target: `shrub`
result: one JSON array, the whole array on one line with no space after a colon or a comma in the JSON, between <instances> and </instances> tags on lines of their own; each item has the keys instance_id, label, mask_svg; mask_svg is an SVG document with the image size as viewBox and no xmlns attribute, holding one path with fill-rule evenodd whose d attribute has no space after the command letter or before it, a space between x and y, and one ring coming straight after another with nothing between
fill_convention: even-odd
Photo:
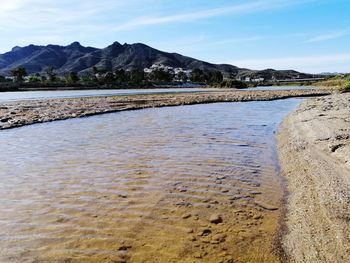
<instances>
[{"instance_id":1,"label":"shrub","mask_svg":"<svg viewBox=\"0 0 350 263\"><path fill-rule=\"evenodd\" d=\"M220 87L223 88L231 88L242 89L247 88L247 84L243 82L236 80L225 80L221 82Z\"/></svg>"},{"instance_id":2,"label":"shrub","mask_svg":"<svg viewBox=\"0 0 350 263\"><path fill-rule=\"evenodd\" d=\"M342 91L349 92L350 90L350 80L348 80L343 87Z\"/></svg>"},{"instance_id":3,"label":"shrub","mask_svg":"<svg viewBox=\"0 0 350 263\"><path fill-rule=\"evenodd\" d=\"M31 83L37 83L41 82L41 78L39 74L39 76L37 75L33 75L29 76L28 82L29 81Z\"/></svg>"},{"instance_id":4,"label":"shrub","mask_svg":"<svg viewBox=\"0 0 350 263\"><path fill-rule=\"evenodd\" d=\"M77 73L78 72L73 72L73 71L69 73L66 77L66 82L72 84L79 82L80 79Z\"/></svg>"},{"instance_id":5,"label":"shrub","mask_svg":"<svg viewBox=\"0 0 350 263\"><path fill-rule=\"evenodd\" d=\"M338 78L334 78L332 79L331 79L324 81L319 82L318 85L326 87L338 87L343 86L345 81L342 79Z\"/></svg>"}]
</instances>

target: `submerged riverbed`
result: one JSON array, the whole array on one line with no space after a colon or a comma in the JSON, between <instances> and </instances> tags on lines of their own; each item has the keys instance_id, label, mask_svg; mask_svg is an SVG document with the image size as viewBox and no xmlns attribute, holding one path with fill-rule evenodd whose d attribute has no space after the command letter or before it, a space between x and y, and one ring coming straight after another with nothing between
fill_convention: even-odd
<instances>
[{"instance_id":1,"label":"submerged riverbed","mask_svg":"<svg viewBox=\"0 0 350 263\"><path fill-rule=\"evenodd\" d=\"M75 119L29 126L0 132L1 155L0 162L0 262L66 262L165 262L279 262L274 246L283 195L282 182L279 176L274 133L282 119L301 102L301 98L266 102L245 102L198 105L115 113L81 119Z\"/></svg>"}]
</instances>

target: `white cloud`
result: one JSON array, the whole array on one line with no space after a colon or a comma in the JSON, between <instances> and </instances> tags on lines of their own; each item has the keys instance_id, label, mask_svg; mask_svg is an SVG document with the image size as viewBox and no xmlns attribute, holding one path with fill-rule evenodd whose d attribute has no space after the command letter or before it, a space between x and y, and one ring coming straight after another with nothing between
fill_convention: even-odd
<instances>
[{"instance_id":1,"label":"white cloud","mask_svg":"<svg viewBox=\"0 0 350 263\"><path fill-rule=\"evenodd\" d=\"M2 14L6 12L17 10L23 7L32 1L30 0L3 0L1 1L0 14Z\"/></svg>"},{"instance_id":2,"label":"white cloud","mask_svg":"<svg viewBox=\"0 0 350 263\"><path fill-rule=\"evenodd\" d=\"M281 69L296 69L302 71L315 73L325 71L329 71L331 65L334 71L339 71L350 72L350 53L343 53L341 54L337 54L314 56L286 57L282 58L266 58L238 60L234 61L230 61L230 65L231 64L241 67L256 69L264 69L268 68Z\"/></svg>"},{"instance_id":3,"label":"white cloud","mask_svg":"<svg viewBox=\"0 0 350 263\"><path fill-rule=\"evenodd\" d=\"M105 14L107 12L127 6L132 7L136 4L136 0L123 1L119 0L101 0L97 1L89 0L84 1L70 0L63 0L59 1L51 0L1 0L0 7L0 28L7 28L9 31L15 29L24 29L34 31L44 29L59 30L63 27L73 27L78 30L82 26L86 25L91 22L94 17ZM146 2L151 0L142 0ZM118 15L113 16L118 18Z\"/></svg>"},{"instance_id":4,"label":"white cloud","mask_svg":"<svg viewBox=\"0 0 350 263\"><path fill-rule=\"evenodd\" d=\"M254 46L257 41L259 42L268 40L272 37L256 35L248 36L238 35L234 37L226 34L222 35L193 34L194 35L186 35L177 37L173 39L168 39L161 41L156 39L148 41L147 40L147 44L155 48L168 52L175 52L184 55L192 57L214 63L216 62L220 63L220 58L218 62L218 57L222 57L222 52L226 50L227 46L231 49L235 49L239 48L243 45L247 46L253 44ZM216 58L211 58L206 56L208 53Z\"/></svg>"},{"instance_id":5,"label":"white cloud","mask_svg":"<svg viewBox=\"0 0 350 263\"><path fill-rule=\"evenodd\" d=\"M204 10L185 13L182 13L164 16L153 17L149 17L145 16L136 18L125 23L120 24L114 27L114 31L119 31L128 30L140 27L151 25L158 25L174 23L185 23L219 16L228 15L238 15L250 13L255 12L260 12L265 10L269 10L283 7L293 5L309 2L313 2L315 0L297 0L293 1L287 0L261 0L259 1L251 1L247 3L239 4Z\"/></svg>"},{"instance_id":6,"label":"white cloud","mask_svg":"<svg viewBox=\"0 0 350 263\"><path fill-rule=\"evenodd\" d=\"M248 37L241 37L225 39L219 41L215 41L209 44L212 45L216 45L233 44L240 44L244 43L260 41L268 39L268 37L266 36L252 36Z\"/></svg>"},{"instance_id":7,"label":"white cloud","mask_svg":"<svg viewBox=\"0 0 350 263\"><path fill-rule=\"evenodd\" d=\"M325 34L319 35L312 38L306 41L306 43L313 43L326 41L340 38L346 36L350 34L349 30L344 30L346 31L342 31Z\"/></svg>"}]
</instances>

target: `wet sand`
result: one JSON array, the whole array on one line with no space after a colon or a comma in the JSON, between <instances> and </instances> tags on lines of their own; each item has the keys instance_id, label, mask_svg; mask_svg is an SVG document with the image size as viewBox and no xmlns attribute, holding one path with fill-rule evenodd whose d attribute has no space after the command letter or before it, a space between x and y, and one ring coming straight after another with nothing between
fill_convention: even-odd
<instances>
[{"instance_id":1,"label":"wet sand","mask_svg":"<svg viewBox=\"0 0 350 263\"><path fill-rule=\"evenodd\" d=\"M72 118L83 117L100 114L120 111L142 109L146 108L185 105L221 102L254 101L264 101L297 97L320 96L330 94L330 91L322 90L278 90L272 91L228 91L214 92L169 94L143 95L104 97L74 98L70 99L53 99L21 101L0 104L0 130L32 124Z\"/></svg>"},{"instance_id":2,"label":"wet sand","mask_svg":"<svg viewBox=\"0 0 350 263\"><path fill-rule=\"evenodd\" d=\"M350 93L311 99L306 101L284 121L278 137L279 141L279 153L283 174L288 180L288 187L289 193L286 220L287 231L283 241L284 248L289 258L294 262L308 262L312 263L331 262L350 262Z\"/></svg>"}]
</instances>

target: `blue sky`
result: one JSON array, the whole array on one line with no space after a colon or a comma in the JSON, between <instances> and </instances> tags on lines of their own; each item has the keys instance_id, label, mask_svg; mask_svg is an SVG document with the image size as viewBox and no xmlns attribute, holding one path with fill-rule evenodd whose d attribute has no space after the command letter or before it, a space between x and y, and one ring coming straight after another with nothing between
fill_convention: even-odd
<instances>
[{"instance_id":1,"label":"blue sky","mask_svg":"<svg viewBox=\"0 0 350 263\"><path fill-rule=\"evenodd\" d=\"M81 44L97 47L104 47L116 41L123 43L132 43L141 42L161 50L178 53L215 63L227 63L254 69L274 68L279 69L295 69L301 71L314 73L323 72L350 72L350 0L248 0L244 1L234 0L115 0L87 0L83 1L71 0L0 0L0 53L8 52L15 45L24 46L30 44L54 44L65 45L78 40Z\"/></svg>"}]
</instances>

